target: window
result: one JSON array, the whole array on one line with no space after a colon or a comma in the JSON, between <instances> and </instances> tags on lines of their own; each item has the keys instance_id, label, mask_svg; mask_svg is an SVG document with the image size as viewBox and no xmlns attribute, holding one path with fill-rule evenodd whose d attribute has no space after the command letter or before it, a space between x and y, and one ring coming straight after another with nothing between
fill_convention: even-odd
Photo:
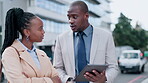
<instances>
[{"instance_id":1,"label":"window","mask_svg":"<svg viewBox=\"0 0 148 83\"><path fill-rule=\"evenodd\" d=\"M52 11L60 14L64 14L65 15L67 7L67 5L62 4L49 0L35 0L35 5L38 7L46 9L50 11Z\"/></svg>"},{"instance_id":2,"label":"window","mask_svg":"<svg viewBox=\"0 0 148 83\"><path fill-rule=\"evenodd\" d=\"M44 30L47 32L60 33L61 33L69 29L70 29L69 26L69 24L67 23L62 23L51 20L47 19L42 19L44 26Z\"/></svg>"},{"instance_id":3,"label":"window","mask_svg":"<svg viewBox=\"0 0 148 83\"><path fill-rule=\"evenodd\" d=\"M138 58L138 53L125 53L124 52L123 57L129 59L134 59Z\"/></svg>"}]
</instances>

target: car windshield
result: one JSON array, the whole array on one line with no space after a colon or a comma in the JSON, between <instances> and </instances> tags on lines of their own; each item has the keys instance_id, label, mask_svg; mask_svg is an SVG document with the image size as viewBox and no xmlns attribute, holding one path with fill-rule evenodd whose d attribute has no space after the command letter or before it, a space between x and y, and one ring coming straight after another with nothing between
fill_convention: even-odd
<instances>
[{"instance_id":1,"label":"car windshield","mask_svg":"<svg viewBox=\"0 0 148 83\"><path fill-rule=\"evenodd\" d=\"M122 58L133 59L137 59L138 57L138 53L122 53L124 54L120 57Z\"/></svg>"}]
</instances>

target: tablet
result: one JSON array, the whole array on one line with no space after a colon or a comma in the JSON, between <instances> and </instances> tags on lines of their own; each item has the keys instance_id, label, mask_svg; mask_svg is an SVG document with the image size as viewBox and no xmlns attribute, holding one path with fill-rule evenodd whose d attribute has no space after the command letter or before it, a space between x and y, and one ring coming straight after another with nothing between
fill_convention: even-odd
<instances>
[{"instance_id":1,"label":"tablet","mask_svg":"<svg viewBox=\"0 0 148 83\"><path fill-rule=\"evenodd\" d=\"M89 72L93 74L95 74L91 71L94 70L95 70L99 72L103 72L105 70L107 70L105 69L109 66L107 65L96 65L88 64L90 65L86 65L83 70L82 70L78 76L75 76L77 77L73 80L79 82L83 82L88 81L84 76L85 71L86 72Z\"/></svg>"}]
</instances>

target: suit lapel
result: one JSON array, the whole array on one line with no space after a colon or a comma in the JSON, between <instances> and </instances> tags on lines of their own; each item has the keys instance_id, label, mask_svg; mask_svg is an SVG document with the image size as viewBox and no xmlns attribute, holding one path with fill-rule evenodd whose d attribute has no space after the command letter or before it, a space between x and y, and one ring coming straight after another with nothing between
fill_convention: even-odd
<instances>
[{"instance_id":1,"label":"suit lapel","mask_svg":"<svg viewBox=\"0 0 148 83\"><path fill-rule=\"evenodd\" d=\"M42 68L39 70L43 72L40 72L41 77L42 76L46 75L47 71L48 70L50 70L46 67L49 67L45 64L47 64L47 61L45 61L46 59L45 60L45 55L39 52L38 49L36 50L37 54L40 64L40 68Z\"/></svg>"},{"instance_id":2,"label":"suit lapel","mask_svg":"<svg viewBox=\"0 0 148 83\"><path fill-rule=\"evenodd\" d=\"M70 63L72 66L71 66L73 70L70 72L73 72L73 76L75 76L75 60L74 51L74 47L73 36L73 32L70 32L68 36L70 36L66 38L68 38L66 41L68 45L67 46L67 50L69 53L68 52Z\"/></svg>"},{"instance_id":3,"label":"suit lapel","mask_svg":"<svg viewBox=\"0 0 148 83\"><path fill-rule=\"evenodd\" d=\"M29 64L30 66L35 72L37 76L40 76L40 71L37 67L35 63L29 53L25 50L24 52L20 52L20 58L22 58L25 62Z\"/></svg>"},{"instance_id":4,"label":"suit lapel","mask_svg":"<svg viewBox=\"0 0 148 83\"><path fill-rule=\"evenodd\" d=\"M90 64L92 64L94 60L96 53L99 42L100 36L96 29L94 27L93 30L92 42L90 56Z\"/></svg>"}]
</instances>

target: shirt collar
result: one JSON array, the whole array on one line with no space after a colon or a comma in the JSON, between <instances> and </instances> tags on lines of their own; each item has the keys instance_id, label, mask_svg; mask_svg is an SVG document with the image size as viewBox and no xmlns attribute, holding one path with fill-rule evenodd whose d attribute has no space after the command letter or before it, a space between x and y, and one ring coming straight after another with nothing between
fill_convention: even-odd
<instances>
[{"instance_id":1,"label":"shirt collar","mask_svg":"<svg viewBox=\"0 0 148 83\"><path fill-rule=\"evenodd\" d=\"M28 49L19 39L17 39L22 45L25 49L26 50L29 52L32 52L36 50L36 48L33 44L32 49L33 50Z\"/></svg>"},{"instance_id":2,"label":"shirt collar","mask_svg":"<svg viewBox=\"0 0 148 83\"><path fill-rule=\"evenodd\" d=\"M83 31L87 37L89 34L91 34L92 30L92 26L90 25Z\"/></svg>"},{"instance_id":3,"label":"shirt collar","mask_svg":"<svg viewBox=\"0 0 148 83\"><path fill-rule=\"evenodd\" d=\"M92 25L90 25L83 31L85 35L86 36L87 36L91 34L92 30L93 30ZM77 36L77 33L79 32L74 32L75 36Z\"/></svg>"}]
</instances>

